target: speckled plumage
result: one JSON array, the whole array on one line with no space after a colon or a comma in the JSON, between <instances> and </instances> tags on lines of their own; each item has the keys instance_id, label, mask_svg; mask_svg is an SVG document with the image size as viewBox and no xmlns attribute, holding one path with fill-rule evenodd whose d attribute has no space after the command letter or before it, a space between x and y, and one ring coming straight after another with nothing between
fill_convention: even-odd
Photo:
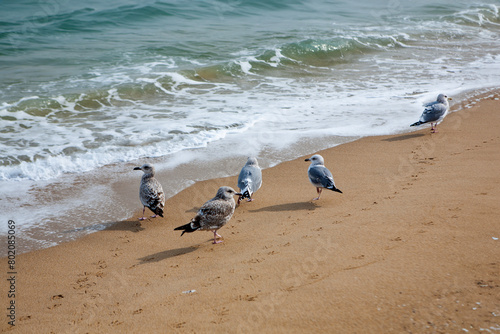
<instances>
[{"instance_id":1,"label":"speckled plumage","mask_svg":"<svg viewBox=\"0 0 500 334\"><path fill-rule=\"evenodd\" d=\"M205 203L199 210L197 214L188 224L177 227L173 230L183 230L181 236L186 232L190 233L199 230L209 230L214 232L214 244L219 242L215 239L218 235L217 230L224 226L231 218L234 212L236 204L233 195L241 195L230 187L224 186L219 188L215 197Z\"/></svg>"},{"instance_id":2,"label":"speckled plumage","mask_svg":"<svg viewBox=\"0 0 500 334\"><path fill-rule=\"evenodd\" d=\"M242 195L238 199L238 205L242 199L246 198L250 201L252 201L252 195L261 187L262 183L262 174L261 169L256 158L254 157L249 157L245 165L240 172L238 179L238 186Z\"/></svg>"},{"instance_id":3,"label":"speckled plumage","mask_svg":"<svg viewBox=\"0 0 500 334\"><path fill-rule=\"evenodd\" d=\"M164 206L165 202L165 196L161 184L154 178L155 170L153 166L149 164L145 164L140 167L135 167L134 170L142 170L144 173L141 180L139 195L141 202L143 205L143 217L140 219L145 219L144 214L145 208L148 207L154 214L153 219L157 215L163 217Z\"/></svg>"}]
</instances>

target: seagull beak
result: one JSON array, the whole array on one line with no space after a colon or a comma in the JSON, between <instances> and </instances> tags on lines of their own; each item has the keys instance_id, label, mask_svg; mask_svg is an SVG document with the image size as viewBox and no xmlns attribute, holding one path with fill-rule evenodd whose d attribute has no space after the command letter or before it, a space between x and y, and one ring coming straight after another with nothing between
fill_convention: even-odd
<instances>
[{"instance_id":1,"label":"seagull beak","mask_svg":"<svg viewBox=\"0 0 500 334\"><path fill-rule=\"evenodd\" d=\"M306 161L312 161L308 158L306 159L304 160Z\"/></svg>"},{"instance_id":2,"label":"seagull beak","mask_svg":"<svg viewBox=\"0 0 500 334\"><path fill-rule=\"evenodd\" d=\"M141 167L136 167L132 170L141 170Z\"/></svg>"},{"instance_id":3,"label":"seagull beak","mask_svg":"<svg viewBox=\"0 0 500 334\"><path fill-rule=\"evenodd\" d=\"M236 191L235 195L241 196L244 194L237 192Z\"/></svg>"}]
</instances>

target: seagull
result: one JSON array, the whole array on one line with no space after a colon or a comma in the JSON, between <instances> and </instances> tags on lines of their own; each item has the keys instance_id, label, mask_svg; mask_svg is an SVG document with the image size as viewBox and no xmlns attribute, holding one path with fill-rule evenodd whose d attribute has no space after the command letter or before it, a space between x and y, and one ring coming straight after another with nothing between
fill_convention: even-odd
<instances>
[{"instance_id":1,"label":"seagull","mask_svg":"<svg viewBox=\"0 0 500 334\"><path fill-rule=\"evenodd\" d=\"M189 223L175 228L174 230L183 230L181 236L186 232L190 233L199 230L211 230L214 234L214 238L213 245L223 241L217 241L217 237L221 238L221 236L216 232L227 223L231 218L234 212L236 204L233 195L241 195L241 193L237 193L232 187L224 186L219 188L215 197L205 203L199 210L197 214Z\"/></svg>"},{"instance_id":2,"label":"seagull","mask_svg":"<svg viewBox=\"0 0 500 334\"><path fill-rule=\"evenodd\" d=\"M437 124L445 117L448 112L449 108L449 104L448 100L453 100L447 96L443 94L439 94L436 101L426 104L423 112L418 122L412 124L409 126L417 126L426 123L431 122L431 133L437 132Z\"/></svg>"},{"instance_id":3,"label":"seagull","mask_svg":"<svg viewBox=\"0 0 500 334\"><path fill-rule=\"evenodd\" d=\"M238 186L242 195L239 196L237 203L239 206L241 199L247 198L249 202L253 200L251 195L256 192L260 188L262 184L262 173L257 160L255 157L249 157L246 163L241 170L238 179Z\"/></svg>"},{"instance_id":4,"label":"seagull","mask_svg":"<svg viewBox=\"0 0 500 334\"><path fill-rule=\"evenodd\" d=\"M319 200L323 188L329 189L336 192L343 193L340 189L336 188L331 172L324 166L324 159L320 154L316 154L309 158L304 161L312 161L308 169L308 174L310 182L317 188L318 197L312 200Z\"/></svg>"},{"instance_id":5,"label":"seagull","mask_svg":"<svg viewBox=\"0 0 500 334\"><path fill-rule=\"evenodd\" d=\"M144 173L141 180L139 196L142 204L143 204L143 216L139 219L142 220L147 219L144 217L145 209L147 207L155 214L150 218L156 218L158 214L159 216L163 217L163 213L165 201L165 196L161 185L154 177L155 171L154 167L150 164L146 163L140 167L135 167L134 170L142 170Z\"/></svg>"}]
</instances>

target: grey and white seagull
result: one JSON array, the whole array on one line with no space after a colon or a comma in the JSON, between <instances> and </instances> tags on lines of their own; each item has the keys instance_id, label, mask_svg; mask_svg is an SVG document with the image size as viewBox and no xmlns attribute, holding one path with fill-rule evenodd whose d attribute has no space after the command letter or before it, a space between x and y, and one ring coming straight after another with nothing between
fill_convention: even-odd
<instances>
[{"instance_id":1,"label":"grey and white seagull","mask_svg":"<svg viewBox=\"0 0 500 334\"><path fill-rule=\"evenodd\" d=\"M437 132L437 124L445 117L448 112L449 108L449 104L448 100L452 99L443 94L439 94L436 101L426 104L423 113L418 121L409 126L417 126L426 123L431 123L431 132L433 133Z\"/></svg>"},{"instance_id":2,"label":"grey and white seagull","mask_svg":"<svg viewBox=\"0 0 500 334\"><path fill-rule=\"evenodd\" d=\"M322 189L325 188L336 192L343 193L340 189L336 188L333 178L332 174L324 165L324 159L320 154L316 154L309 158L304 161L312 161L308 169L308 175L310 182L317 188L318 197L312 200L319 200L321 195Z\"/></svg>"},{"instance_id":3,"label":"grey and white seagull","mask_svg":"<svg viewBox=\"0 0 500 334\"><path fill-rule=\"evenodd\" d=\"M152 218L159 216L163 217L164 206L165 202L165 196L161 184L154 178L155 172L154 167L150 164L146 163L140 167L135 167L134 170L142 170L144 173L141 180L139 196L142 204L143 204L143 216L139 219L142 220L147 219L144 217L145 209L147 206L154 214Z\"/></svg>"},{"instance_id":4,"label":"grey and white seagull","mask_svg":"<svg viewBox=\"0 0 500 334\"><path fill-rule=\"evenodd\" d=\"M223 241L217 241L217 237L222 237L216 232L230 220L234 212L236 204L233 195L241 195L241 193L237 193L232 187L224 186L219 188L215 197L206 202L199 210L196 215L189 223L175 228L174 230L183 230L181 237L185 232L189 233L200 230L208 230L212 231L214 235L214 239L213 243L216 244Z\"/></svg>"},{"instance_id":5,"label":"grey and white seagull","mask_svg":"<svg viewBox=\"0 0 500 334\"><path fill-rule=\"evenodd\" d=\"M242 195L239 196L237 204L239 204L241 200L246 198L250 201L252 201L252 195L261 187L262 183L262 172L257 160L255 157L249 157L246 163L241 170L238 179L238 186Z\"/></svg>"}]
</instances>

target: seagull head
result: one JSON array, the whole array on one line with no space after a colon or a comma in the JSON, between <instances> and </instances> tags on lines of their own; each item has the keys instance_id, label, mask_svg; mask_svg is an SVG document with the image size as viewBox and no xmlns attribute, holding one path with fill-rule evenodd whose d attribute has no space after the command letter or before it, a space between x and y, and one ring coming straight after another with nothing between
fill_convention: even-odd
<instances>
[{"instance_id":1,"label":"seagull head","mask_svg":"<svg viewBox=\"0 0 500 334\"><path fill-rule=\"evenodd\" d=\"M448 95L443 94L439 94L437 98L437 102L447 104L448 102L448 100L452 100L452 98L447 96Z\"/></svg>"},{"instance_id":2,"label":"seagull head","mask_svg":"<svg viewBox=\"0 0 500 334\"><path fill-rule=\"evenodd\" d=\"M324 165L324 159L321 155L317 154L316 154L311 157L312 158L305 159L305 161L311 161L311 165Z\"/></svg>"},{"instance_id":3,"label":"seagull head","mask_svg":"<svg viewBox=\"0 0 500 334\"><path fill-rule=\"evenodd\" d=\"M249 157L246 163L247 166L258 166L258 162L256 158L254 157Z\"/></svg>"},{"instance_id":4,"label":"seagull head","mask_svg":"<svg viewBox=\"0 0 500 334\"><path fill-rule=\"evenodd\" d=\"M241 196L242 194L237 192L232 188L228 186L222 186L224 187L220 187L217 192L216 197L225 200L231 200L235 194Z\"/></svg>"},{"instance_id":5,"label":"seagull head","mask_svg":"<svg viewBox=\"0 0 500 334\"><path fill-rule=\"evenodd\" d=\"M135 167L134 170L141 170L146 174L152 174L154 175L155 170L153 165L147 163L139 167Z\"/></svg>"}]
</instances>

